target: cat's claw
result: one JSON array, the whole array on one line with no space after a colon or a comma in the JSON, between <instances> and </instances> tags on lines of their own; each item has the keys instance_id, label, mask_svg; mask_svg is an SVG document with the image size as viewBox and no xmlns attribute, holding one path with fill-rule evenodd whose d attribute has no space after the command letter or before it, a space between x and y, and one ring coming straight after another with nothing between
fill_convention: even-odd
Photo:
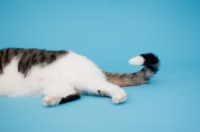
<instances>
[{"instance_id":1,"label":"cat's claw","mask_svg":"<svg viewBox=\"0 0 200 132\"><path fill-rule=\"evenodd\" d=\"M43 105L47 107L54 106L59 104L60 100L58 97L54 96L48 96L44 97L43 101Z\"/></svg>"}]
</instances>

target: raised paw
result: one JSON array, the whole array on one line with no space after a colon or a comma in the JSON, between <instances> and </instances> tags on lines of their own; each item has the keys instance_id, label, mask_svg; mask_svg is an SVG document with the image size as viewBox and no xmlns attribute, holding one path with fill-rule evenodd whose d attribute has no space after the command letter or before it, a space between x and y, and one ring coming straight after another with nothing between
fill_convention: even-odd
<instances>
[{"instance_id":1,"label":"raised paw","mask_svg":"<svg viewBox=\"0 0 200 132\"><path fill-rule=\"evenodd\" d=\"M48 96L44 97L43 101L43 105L48 107L58 105L61 100L61 98L60 97L52 96Z\"/></svg>"}]
</instances>

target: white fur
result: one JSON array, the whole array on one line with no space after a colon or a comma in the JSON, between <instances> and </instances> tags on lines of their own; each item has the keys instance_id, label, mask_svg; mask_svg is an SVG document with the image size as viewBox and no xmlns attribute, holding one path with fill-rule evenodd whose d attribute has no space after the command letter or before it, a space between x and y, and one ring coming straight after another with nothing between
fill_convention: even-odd
<instances>
[{"instance_id":1,"label":"white fur","mask_svg":"<svg viewBox=\"0 0 200 132\"><path fill-rule=\"evenodd\" d=\"M63 97L55 96L48 96L44 97L43 101L43 105L46 106L51 106L58 105L62 98Z\"/></svg>"},{"instance_id":2,"label":"white fur","mask_svg":"<svg viewBox=\"0 0 200 132\"><path fill-rule=\"evenodd\" d=\"M70 53L51 64L44 67L39 66L33 66L25 78L22 73L18 72L18 59L14 58L9 65L4 68L4 73L0 75L0 96L13 96L17 97L30 96L42 96L42 95L46 96L43 101L44 106L50 106L57 105L61 97L65 97L70 94L72 94L78 91L80 92L87 91L88 93L95 94L99 90L106 91L112 98L113 103L120 103L125 101L126 97L126 93L119 87L106 81L106 78L104 74L96 65L86 58L77 54L70 52Z\"/></svg>"},{"instance_id":3,"label":"white fur","mask_svg":"<svg viewBox=\"0 0 200 132\"><path fill-rule=\"evenodd\" d=\"M137 56L129 60L129 64L133 65L140 66L144 64L145 60L142 56Z\"/></svg>"}]
</instances>

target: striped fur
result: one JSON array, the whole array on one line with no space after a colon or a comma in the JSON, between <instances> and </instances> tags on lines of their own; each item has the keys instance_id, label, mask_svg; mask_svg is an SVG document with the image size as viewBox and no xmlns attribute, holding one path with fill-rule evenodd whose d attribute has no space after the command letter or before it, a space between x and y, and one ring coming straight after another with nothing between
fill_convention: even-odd
<instances>
[{"instance_id":1,"label":"striped fur","mask_svg":"<svg viewBox=\"0 0 200 132\"><path fill-rule=\"evenodd\" d=\"M67 51L50 51L34 49L28 49L12 48L8 48L0 51L0 74L4 73L3 72L3 69L9 64L14 57L17 57L19 60L18 67L18 71L25 75L26 76L28 72L31 68L32 66L37 65L45 66L46 64L50 64L56 60L60 57L67 54L69 52Z\"/></svg>"}]
</instances>

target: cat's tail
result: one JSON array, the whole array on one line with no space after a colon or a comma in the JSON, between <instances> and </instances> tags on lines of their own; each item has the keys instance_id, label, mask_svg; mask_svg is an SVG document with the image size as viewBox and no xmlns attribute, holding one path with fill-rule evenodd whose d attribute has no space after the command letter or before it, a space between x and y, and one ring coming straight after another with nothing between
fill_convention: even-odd
<instances>
[{"instance_id":1,"label":"cat's tail","mask_svg":"<svg viewBox=\"0 0 200 132\"><path fill-rule=\"evenodd\" d=\"M142 54L133 58L128 62L132 65L140 66L143 65L144 67L140 71L133 73L126 74L122 74L114 73L104 72L106 76L108 81L121 87L134 86L144 84L148 82L159 69L159 67L160 63L158 58L155 54L151 53L145 53L147 54Z\"/></svg>"}]
</instances>

